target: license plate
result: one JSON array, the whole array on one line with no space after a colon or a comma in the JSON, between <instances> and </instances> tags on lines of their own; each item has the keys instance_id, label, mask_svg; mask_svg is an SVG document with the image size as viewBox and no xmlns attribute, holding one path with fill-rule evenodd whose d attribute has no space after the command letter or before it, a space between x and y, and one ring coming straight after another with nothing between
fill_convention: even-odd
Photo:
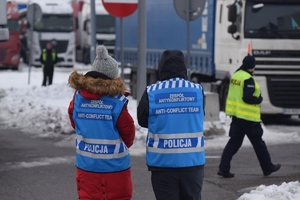
<instances>
[{"instance_id":1,"label":"license plate","mask_svg":"<svg viewBox=\"0 0 300 200\"><path fill-rule=\"evenodd\" d=\"M300 114L300 109L283 109L283 114Z\"/></svg>"}]
</instances>

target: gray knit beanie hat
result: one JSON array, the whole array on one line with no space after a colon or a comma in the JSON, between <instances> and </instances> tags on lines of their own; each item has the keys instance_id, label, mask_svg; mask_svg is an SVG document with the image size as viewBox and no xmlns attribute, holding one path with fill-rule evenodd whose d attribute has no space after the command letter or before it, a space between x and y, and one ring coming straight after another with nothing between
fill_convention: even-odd
<instances>
[{"instance_id":1,"label":"gray knit beanie hat","mask_svg":"<svg viewBox=\"0 0 300 200\"><path fill-rule=\"evenodd\" d=\"M117 61L109 55L107 49L102 45L96 47L96 57L93 63L92 68L93 71L97 71L107 76L112 79L116 79L119 75L119 70Z\"/></svg>"}]
</instances>

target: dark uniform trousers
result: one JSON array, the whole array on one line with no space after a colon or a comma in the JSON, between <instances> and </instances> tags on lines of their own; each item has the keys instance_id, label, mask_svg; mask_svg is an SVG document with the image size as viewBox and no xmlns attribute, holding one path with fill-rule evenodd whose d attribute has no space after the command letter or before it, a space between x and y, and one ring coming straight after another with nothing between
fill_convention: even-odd
<instances>
[{"instance_id":1,"label":"dark uniform trousers","mask_svg":"<svg viewBox=\"0 0 300 200\"><path fill-rule=\"evenodd\" d=\"M184 170L162 171L151 171L151 180L153 189L155 194L156 200L201 200L201 194L204 176L204 165L196 169L190 170Z\"/></svg>"},{"instance_id":2,"label":"dark uniform trousers","mask_svg":"<svg viewBox=\"0 0 300 200\"><path fill-rule=\"evenodd\" d=\"M221 158L221 162L219 168L221 171L228 172L230 171L230 163L233 157L237 152L241 146L243 142L244 136L247 135L255 151L257 157L259 161L262 171L265 172L271 171L273 169L273 165L266 145L264 141L262 140L263 130L260 122L253 122L233 117L232 120L230 129L229 134L230 138L224 150Z\"/></svg>"},{"instance_id":3,"label":"dark uniform trousers","mask_svg":"<svg viewBox=\"0 0 300 200\"><path fill-rule=\"evenodd\" d=\"M54 67L50 67L46 66L43 69L43 81L42 86L46 86L48 82L48 85L51 85L52 83L54 71Z\"/></svg>"}]
</instances>

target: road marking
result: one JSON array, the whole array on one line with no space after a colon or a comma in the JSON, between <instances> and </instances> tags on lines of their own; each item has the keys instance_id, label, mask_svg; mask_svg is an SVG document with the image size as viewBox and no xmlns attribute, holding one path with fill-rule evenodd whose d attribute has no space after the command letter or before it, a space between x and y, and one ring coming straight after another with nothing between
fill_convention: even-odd
<instances>
[{"instance_id":1,"label":"road marking","mask_svg":"<svg viewBox=\"0 0 300 200\"><path fill-rule=\"evenodd\" d=\"M222 157L220 156L206 156L206 158L211 159L218 159Z\"/></svg>"},{"instance_id":2,"label":"road marking","mask_svg":"<svg viewBox=\"0 0 300 200\"><path fill-rule=\"evenodd\" d=\"M5 167L0 169L0 171L2 171L12 169L16 169L29 168L45 166L57 164L62 164L75 163L75 156L68 156L64 157L60 157L46 158L42 158L38 160L29 162L24 162L10 163L6 163L6 165Z\"/></svg>"}]
</instances>

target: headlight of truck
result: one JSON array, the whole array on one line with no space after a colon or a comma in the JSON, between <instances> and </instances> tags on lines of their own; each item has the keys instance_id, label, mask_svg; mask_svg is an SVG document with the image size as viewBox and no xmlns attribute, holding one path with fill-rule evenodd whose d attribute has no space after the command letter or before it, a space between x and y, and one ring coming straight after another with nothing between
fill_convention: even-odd
<instances>
[{"instance_id":1,"label":"headlight of truck","mask_svg":"<svg viewBox=\"0 0 300 200\"><path fill-rule=\"evenodd\" d=\"M14 55L11 59L12 62L15 62L19 60L20 58L21 57L17 54L18 55Z\"/></svg>"}]
</instances>

